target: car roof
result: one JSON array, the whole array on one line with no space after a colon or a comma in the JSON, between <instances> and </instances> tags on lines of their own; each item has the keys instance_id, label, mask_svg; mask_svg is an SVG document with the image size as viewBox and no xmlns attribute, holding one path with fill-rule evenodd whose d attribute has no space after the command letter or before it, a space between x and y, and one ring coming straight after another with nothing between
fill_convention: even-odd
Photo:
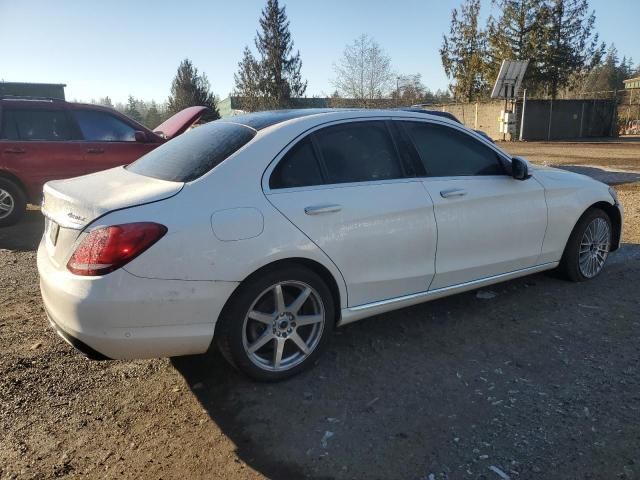
<instances>
[{"instance_id":1,"label":"car roof","mask_svg":"<svg viewBox=\"0 0 640 480\"><path fill-rule=\"evenodd\" d=\"M274 110L249 113L226 117L217 121L240 124L258 131L266 128L272 126L292 120L308 117L325 115L354 114L359 117L399 116L406 113L419 115L408 115L417 118L424 116L433 116L443 118L461 124L457 118L448 112L444 112L413 108L375 109L353 108L310 108L308 109Z\"/></svg>"}]
</instances>

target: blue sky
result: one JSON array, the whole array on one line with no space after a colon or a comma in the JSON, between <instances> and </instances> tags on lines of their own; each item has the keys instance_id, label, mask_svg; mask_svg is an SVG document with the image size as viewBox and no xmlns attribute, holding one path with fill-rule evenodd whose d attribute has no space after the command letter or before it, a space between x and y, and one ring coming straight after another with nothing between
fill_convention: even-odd
<instances>
[{"instance_id":1,"label":"blue sky","mask_svg":"<svg viewBox=\"0 0 640 480\"><path fill-rule=\"evenodd\" d=\"M129 94L142 99L163 101L169 93L170 83L181 60L187 56L208 76L214 92L224 99L233 88L233 76L245 45L252 44L264 0L216 0L181 2L160 0L150 1L76 1L0 0L0 79L7 81L57 82L67 84L67 99L87 100L108 95L115 101L124 101ZM394 70L399 73L421 73L425 84L433 90L446 87L448 83L441 65L438 52L443 35L448 29L451 9L459 5L462 0L290 0L285 2L295 45L301 52L303 63L303 76L309 80L307 95L322 95L332 92L333 64L340 56L346 44L363 32L374 37L391 57ZM620 53L640 62L639 21L637 0L590 0L596 12L596 26L602 40L615 43ZM483 0L483 21L491 11L491 0Z\"/></svg>"}]
</instances>

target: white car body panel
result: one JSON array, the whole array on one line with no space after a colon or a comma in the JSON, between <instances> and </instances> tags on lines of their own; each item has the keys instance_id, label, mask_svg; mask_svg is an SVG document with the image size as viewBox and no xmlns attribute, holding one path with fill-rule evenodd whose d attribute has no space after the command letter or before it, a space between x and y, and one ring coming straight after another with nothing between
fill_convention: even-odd
<instances>
[{"instance_id":1,"label":"white car body panel","mask_svg":"<svg viewBox=\"0 0 640 480\"><path fill-rule=\"evenodd\" d=\"M537 265L547 224L547 212L543 187L533 179L523 182L504 175L491 176L428 178L423 183L434 202L436 220L438 227L438 252L436 256L436 274L430 289L437 289L526 268ZM462 191L464 195L445 198L440 194L451 190Z\"/></svg>"},{"instance_id":2,"label":"white car body panel","mask_svg":"<svg viewBox=\"0 0 640 480\"><path fill-rule=\"evenodd\" d=\"M437 237L432 203L419 181L392 180L380 182L370 182L273 191L268 196L270 201L338 265L348 286L349 306L359 305L427 290L434 274L434 259ZM316 213L304 209L326 208L326 212Z\"/></svg>"},{"instance_id":3,"label":"white car body panel","mask_svg":"<svg viewBox=\"0 0 640 480\"><path fill-rule=\"evenodd\" d=\"M135 174L121 168L45 185L45 214L62 225L56 247L44 236L37 254L42 294L48 315L58 327L110 358L137 358L178 355L205 352L211 342L221 310L240 283L260 269L282 260L304 261L323 269L334 280L342 325L372 315L558 266L569 234L580 215L596 202L614 203L607 186L578 175L560 171L531 168L533 178L520 182L509 177L415 178L270 191L268 176L282 154L308 132L328 124L359 119L407 119L429 121L463 129L452 121L424 114L398 111L383 112L338 110L293 119L259 130L254 139L197 180L187 183L169 182ZM159 242L120 269L99 278L72 275L65 266L76 246L91 230L111 225L149 221L164 224L169 231ZM319 215L305 215L304 207L340 205L342 210ZM462 186L468 191L466 197L443 199L439 191ZM482 143L507 156L480 135L464 130Z\"/></svg>"}]
</instances>

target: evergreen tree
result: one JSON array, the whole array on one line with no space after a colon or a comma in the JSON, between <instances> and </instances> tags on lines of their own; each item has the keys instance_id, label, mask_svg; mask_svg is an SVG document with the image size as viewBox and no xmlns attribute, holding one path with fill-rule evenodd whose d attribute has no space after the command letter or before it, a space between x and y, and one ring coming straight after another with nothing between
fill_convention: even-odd
<instances>
[{"instance_id":1,"label":"evergreen tree","mask_svg":"<svg viewBox=\"0 0 640 480\"><path fill-rule=\"evenodd\" d=\"M454 81L450 87L456 99L464 101L473 101L486 95L489 87L486 70L487 60L486 32L481 29L478 24L478 19L480 11L480 0L465 0L459 11L454 8L452 15L449 36L443 35L443 42L440 52L442 62L446 75Z\"/></svg>"},{"instance_id":2,"label":"evergreen tree","mask_svg":"<svg viewBox=\"0 0 640 480\"><path fill-rule=\"evenodd\" d=\"M540 93L541 85L539 53L545 44L547 21L549 17L549 9L544 0L493 0L500 13L499 18L489 17L487 28L488 54L488 67L490 84L494 83L503 60L530 60L524 82L524 86L534 93Z\"/></svg>"},{"instance_id":3,"label":"evergreen tree","mask_svg":"<svg viewBox=\"0 0 640 480\"><path fill-rule=\"evenodd\" d=\"M142 123L143 118L138 108L138 101L131 95L129 95L126 107L125 108L125 114L137 122Z\"/></svg>"},{"instance_id":4,"label":"evergreen tree","mask_svg":"<svg viewBox=\"0 0 640 480\"><path fill-rule=\"evenodd\" d=\"M247 105L243 107L248 110L267 108L283 108L288 106L290 98L305 96L307 82L302 79L301 72L302 63L299 50L294 55L293 50L294 43L291 37L285 7L280 7L278 0L268 0L259 20L260 30L257 34L254 42L260 59L256 59L247 46L243 52L243 58L239 65L239 69L235 76L235 94L245 98Z\"/></svg>"},{"instance_id":5,"label":"evergreen tree","mask_svg":"<svg viewBox=\"0 0 640 480\"><path fill-rule=\"evenodd\" d=\"M106 96L99 99L98 104L109 107L113 108L114 106L109 96Z\"/></svg>"},{"instance_id":6,"label":"evergreen tree","mask_svg":"<svg viewBox=\"0 0 640 480\"><path fill-rule=\"evenodd\" d=\"M174 114L190 106L204 106L209 109L201 119L206 122L220 118L217 105L218 101L216 97L210 90L210 84L207 77L204 73L200 74L197 69L189 59L184 59L179 66L171 87L171 94L168 99L168 113Z\"/></svg>"},{"instance_id":7,"label":"evergreen tree","mask_svg":"<svg viewBox=\"0 0 640 480\"><path fill-rule=\"evenodd\" d=\"M548 17L545 34L545 43L538 57L540 64L540 76L548 94L552 99L556 97L562 87L571 87L576 80L576 74L587 69L595 60L594 56L598 39L597 35L591 36L596 16L593 12L589 13L588 0L549 0L548 7Z\"/></svg>"},{"instance_id":8,"label":"evergreen tree","mask_svg":"<svg viewBox=\"0 0 640 480\"><path fill-rule=\"evenodd\" d=\"M160 114L156 102L152 101L146 113L145 118L145 124L148 128L153 129L162 123L161 115Z\"/></svg>"},{"instance_id":9,"label":"evergreen tree","mask_svg":"<svg viewBox=\"0 0 640 480\"><path fill-rule=\"evenodd\" d=\"M242 109L250 111L261 110L265 102L263 93L261 89L261 83L262 75L261 64L257 61L248 47L245 47L242 60L238 64L238 72L234 74L235 86L235 94L242 97Z\"/></svg>"}]
</instances>

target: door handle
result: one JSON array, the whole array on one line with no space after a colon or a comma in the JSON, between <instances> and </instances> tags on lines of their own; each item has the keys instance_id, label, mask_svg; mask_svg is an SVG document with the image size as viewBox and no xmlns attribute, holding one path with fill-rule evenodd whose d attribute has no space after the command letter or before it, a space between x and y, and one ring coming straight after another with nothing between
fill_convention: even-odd
<instances>
[{"instance_id":1,"label":"door handle","mask_svg":"<svg viewBox=\"0 0 640 480\"><path fill-rule=\"evenodd\" d=\"M448 190L444 190L440 192L440 194L442 198L446 198L461 197L466 195L467 193L465 190L461 189L450 189Z\"/></svg>"},{"instance_id":2,"label":"door handle","mask_svg":"<svg viewBox=\"0 0 640 480\"><path fill-rule=\"evenodd\" d=\"M104 149L98 148L89 148L88 150L87 148L87 153L93 154L97 154L104 153Z\"/></svg>"},{"instance_id":3,"label":"door handle","mask_svg":"<svg viewBox=\"0 0 640 480\"><path fill-rule=\"evenodd\" d=\"M25 150L20 148L6 148L8 149L4 149L4 153L13 154L24 154L25 152Z\"/></svg>"},{"instance_id":4,"label":"door handle","mask_svg":"<svg viewBox=\"0 0 640 480\"><path fill-rule=\"evenodd\" d=\"M308 215L317 215L321 214L338 212L342 210L342 205L333 204L331 205L325 205L313 206L305 207L304 212Z\"/></svg>"}]
</instances>

